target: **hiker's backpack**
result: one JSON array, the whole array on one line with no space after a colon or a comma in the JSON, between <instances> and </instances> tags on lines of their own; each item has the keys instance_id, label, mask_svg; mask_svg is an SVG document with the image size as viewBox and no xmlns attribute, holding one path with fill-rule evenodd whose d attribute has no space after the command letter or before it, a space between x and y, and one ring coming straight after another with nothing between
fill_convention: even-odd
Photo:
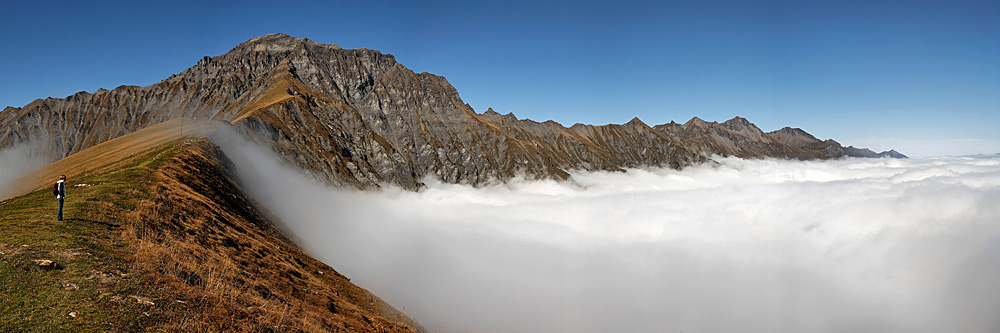
<instances>
[{"instance_id":1,"label":"hiker's backpack","mask_svg":"<svg viewBox=\"0 0 1000 333\"><path fill-rule=\"evenodd\" d=\"M59 187L59 183L57 181L53 186L53 194L57 196L60 195Z\"/></svg>"}]
</instances>

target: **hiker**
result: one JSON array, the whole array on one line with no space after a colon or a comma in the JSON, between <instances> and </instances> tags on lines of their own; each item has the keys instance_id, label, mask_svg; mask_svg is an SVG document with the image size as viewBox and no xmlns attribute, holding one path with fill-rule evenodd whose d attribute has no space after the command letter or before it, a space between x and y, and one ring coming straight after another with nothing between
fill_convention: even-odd
<instances>
[{"instance_id":1,"label":"hiker","mask_svg":"<svg viewBox=\"0 0 1000 333\"><path fill-rule=\"evenodd\" d=\"M57 221L63 221L63 217L62 215L64 199L66 196L65 185L66 175L61 175L57 181L54 186L54 193L58 200L58 208Z\"/></svg>"}]
</instances>

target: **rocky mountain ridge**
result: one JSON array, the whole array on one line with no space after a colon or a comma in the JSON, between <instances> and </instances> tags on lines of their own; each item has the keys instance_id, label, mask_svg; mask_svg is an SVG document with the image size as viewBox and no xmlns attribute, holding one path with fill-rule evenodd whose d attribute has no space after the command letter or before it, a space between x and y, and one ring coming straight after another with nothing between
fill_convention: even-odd
<instances>
[{"instance_id":1,"label":"rocky mountain ridge","mask_svg":"<svg viewBox=\"0 0 1000 333\"><path fill-rule=\"evenodd\" d=\"M215 120L230 122L247 135L269 143L287 161L329 183L368 189L388 182L415 190L427 175L445 182L479 184L523 175L534 178L567 178L567 170L619 170L632 167L663 166L678 168L706 161L709 155L811 159L845 157L902 157L895 151L879 153L820 140L797 128L765 133L744 118L737 117L722 123L693 119L684 124L673 123L650 126L636 118L626 124L597 126L577 124L567 128L553 121L538 122L488 110L479 114L462 101L457 91L444 77L410 71L391 55L368 49L347 49L277 33L247 40L221 56L201 58L193 67L147 87L125 86L91 93L81 92L65 98L37 100L21 108L8 107L0 113L0 148L31 142L55 160L119 136L172 119Z\"/></svg>"}]
</instances>

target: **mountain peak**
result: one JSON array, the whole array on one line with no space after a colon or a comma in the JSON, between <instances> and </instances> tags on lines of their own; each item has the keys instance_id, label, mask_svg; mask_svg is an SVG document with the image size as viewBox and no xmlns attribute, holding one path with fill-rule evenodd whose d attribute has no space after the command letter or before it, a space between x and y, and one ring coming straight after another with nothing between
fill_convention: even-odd
<instances>
[{"instance_id":1,"label":"mountain peak","mask_svg":"<svg viewBox=\"0 0 1000 333\"><path fill-rule=\"evenodd\" d=\"M737 116L720 124L720 126L734 133L737 133L747 138L757 142L761 142L766 141L764 132L755 125L745 118Z\"/></svg>"},{"instance_id":2,"label":"mountain peak","mask_svg":"<svg viewBox=\"0 0 1000 333\"><path fill-rule=\"evenodd\" d=\"M647 126L646 124L637 117L635 117L625 124L627 125L634 126Z\"/></svg>"},{"instance_id":3,"label":"mountain peak","mask_svg":"<svg viewBox=\"0 0 1000 333\"><path fill-rule=\"evenodd\" d=\"M318 43L307 38L294 37L283 33L272 33L252 38L240 44L257 44L266 43L289 44L307 43L323 45L339 48L341 48L335 44L324 44Z\"/></svg>"},{"instance_id":4,"label":"mountain peak","mask_svg":"<svg viewBox=\"0 0 1000 333\"><path fill-rule=\"evenodd\" d=\"M800 128L794 128L786 126L778 130L773 131L768 133L769 134L780 133L792 135L802 135L804 134L808 135L809 134Z\"/></svg>"},{"instance_id":5,"label":"mountain peak","mask_svg":"<svg viewBox=\"0 0 1000 333\"><path fill-rule=\"evenodd\" d=\"M739 116L735 116L735 117L731 119L724 122L723 124L740 124L745 126L751 124L747 119Z\"/></svg>"},{"instance_id":6,"label":"mountain peak","mask_svg":"<svg viewBox=\"0 0 1000 333\"><path fill-rule=\"evenodd\" d=\"M233 51L241 50L248 51L256 51L258 52L265 51L271 54L277 54L293 50L306 45L313 46L320 46L339 50L343 48L335 44L324 44L315 42L306 38L295 37L282 33L272 33L250 39L238 45Z\"/></svg>"},{"instance_id":7,"label":"mountain peak","mask_svg":"<svg viewBox=\"0 0 1000 333\"><path fill-rule=\"evenodd\" d=\"M890 150L879 153L878 152L878 157L887 158L908 158L907 156L893 149Z\"/></svg>"},{"instance_id":8,"label":"mountain peak","mask_svg":"<svg viewBox=\"0 0 1000 333\"><path fill-rule=\"evenodd\" d=\"M295 39L302 40L299 38L293 37L289 35L282 33L271 33L252 38L245 42L254 42L264 40L287 39Z\"/></svg>"},{"instance_id":9,"label":"mountain peak","mask_svg":"<svg viewBox=\"0 0 1000 333\"><path fill-rule=\"evenodd\" d=\"M256 51L266 51L272 54L291 50L297 46L302 44L302 39L293 37L283 34L270 34L248 40L240 45L245 49Z\"/></svg>"},{"instance_id":10,"label":"mountain peak","mask_svg":"<svg viewBox=\"0 0 1000 333\"><path fill-rule=\"evenodd\" d=\"M745 128L750 128L757 129L755 125L745 118L737 116L733 118L722 123L721 125L725 127L735 131L739 131Z\"/></svg>"},{"instance_id":11,"label":"mountain peak","mask_svg":"<svg viewBox=\"0 0 1000 333\"><path fill-rule=\"evenodd\" d=\"M794 147L801 148L821 141L802 129L798 128L784 127L784 128L767 133L765 135L786 145Z\"/></svg>"},{"instance_id":12,"label":"mountain peak","mask_svg":"<svg viewBox=\"0 0 1000 333\"><path fill-rule=\"evenodd\" d=\"M683 127L687 128L694 127L707 128L709 125L709 123L703 120L696 116L692 118L687 122L683 124Z\"/></svg>"}]
</instances>

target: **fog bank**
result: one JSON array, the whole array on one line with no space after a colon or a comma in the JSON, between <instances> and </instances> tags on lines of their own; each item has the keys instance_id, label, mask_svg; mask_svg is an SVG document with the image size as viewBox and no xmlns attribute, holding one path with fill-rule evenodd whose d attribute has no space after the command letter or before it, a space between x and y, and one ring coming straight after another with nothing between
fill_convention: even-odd
<instances>
[{"instance_id":1,"label":"fog bank","mask_svg":"<svg viewBox=\"0 0 1000 333\"><path fill-rule=\"evenodd\" d=\"M12 194L12 187L17 179L45 165L48 159L40 155L38 147L30 145L25 144L0 150L0 199L5 199Z\"/></svg>"},{"instance_id":2,"label":"fog bank","mask_svg":"<svg viewBox=\"0 0 1000 333\"><path fill-rule=\"evenodd\" d=\"M486 332L534 331L633 332L806 331L995 331L1000 329L1000 289L994 286L1000 278L1000 158L858 159L818 162L718 159L719 164L676 169L630 170L626 173L576 172L570 182L518 180L482 189L427 180L427 187L416 193L393 188L366 192L328 189L278 164L268 152L252 146L224 144L252 193L285 222L307 251L420 321L430 330Z\"/></svg>"}]
</instances>

